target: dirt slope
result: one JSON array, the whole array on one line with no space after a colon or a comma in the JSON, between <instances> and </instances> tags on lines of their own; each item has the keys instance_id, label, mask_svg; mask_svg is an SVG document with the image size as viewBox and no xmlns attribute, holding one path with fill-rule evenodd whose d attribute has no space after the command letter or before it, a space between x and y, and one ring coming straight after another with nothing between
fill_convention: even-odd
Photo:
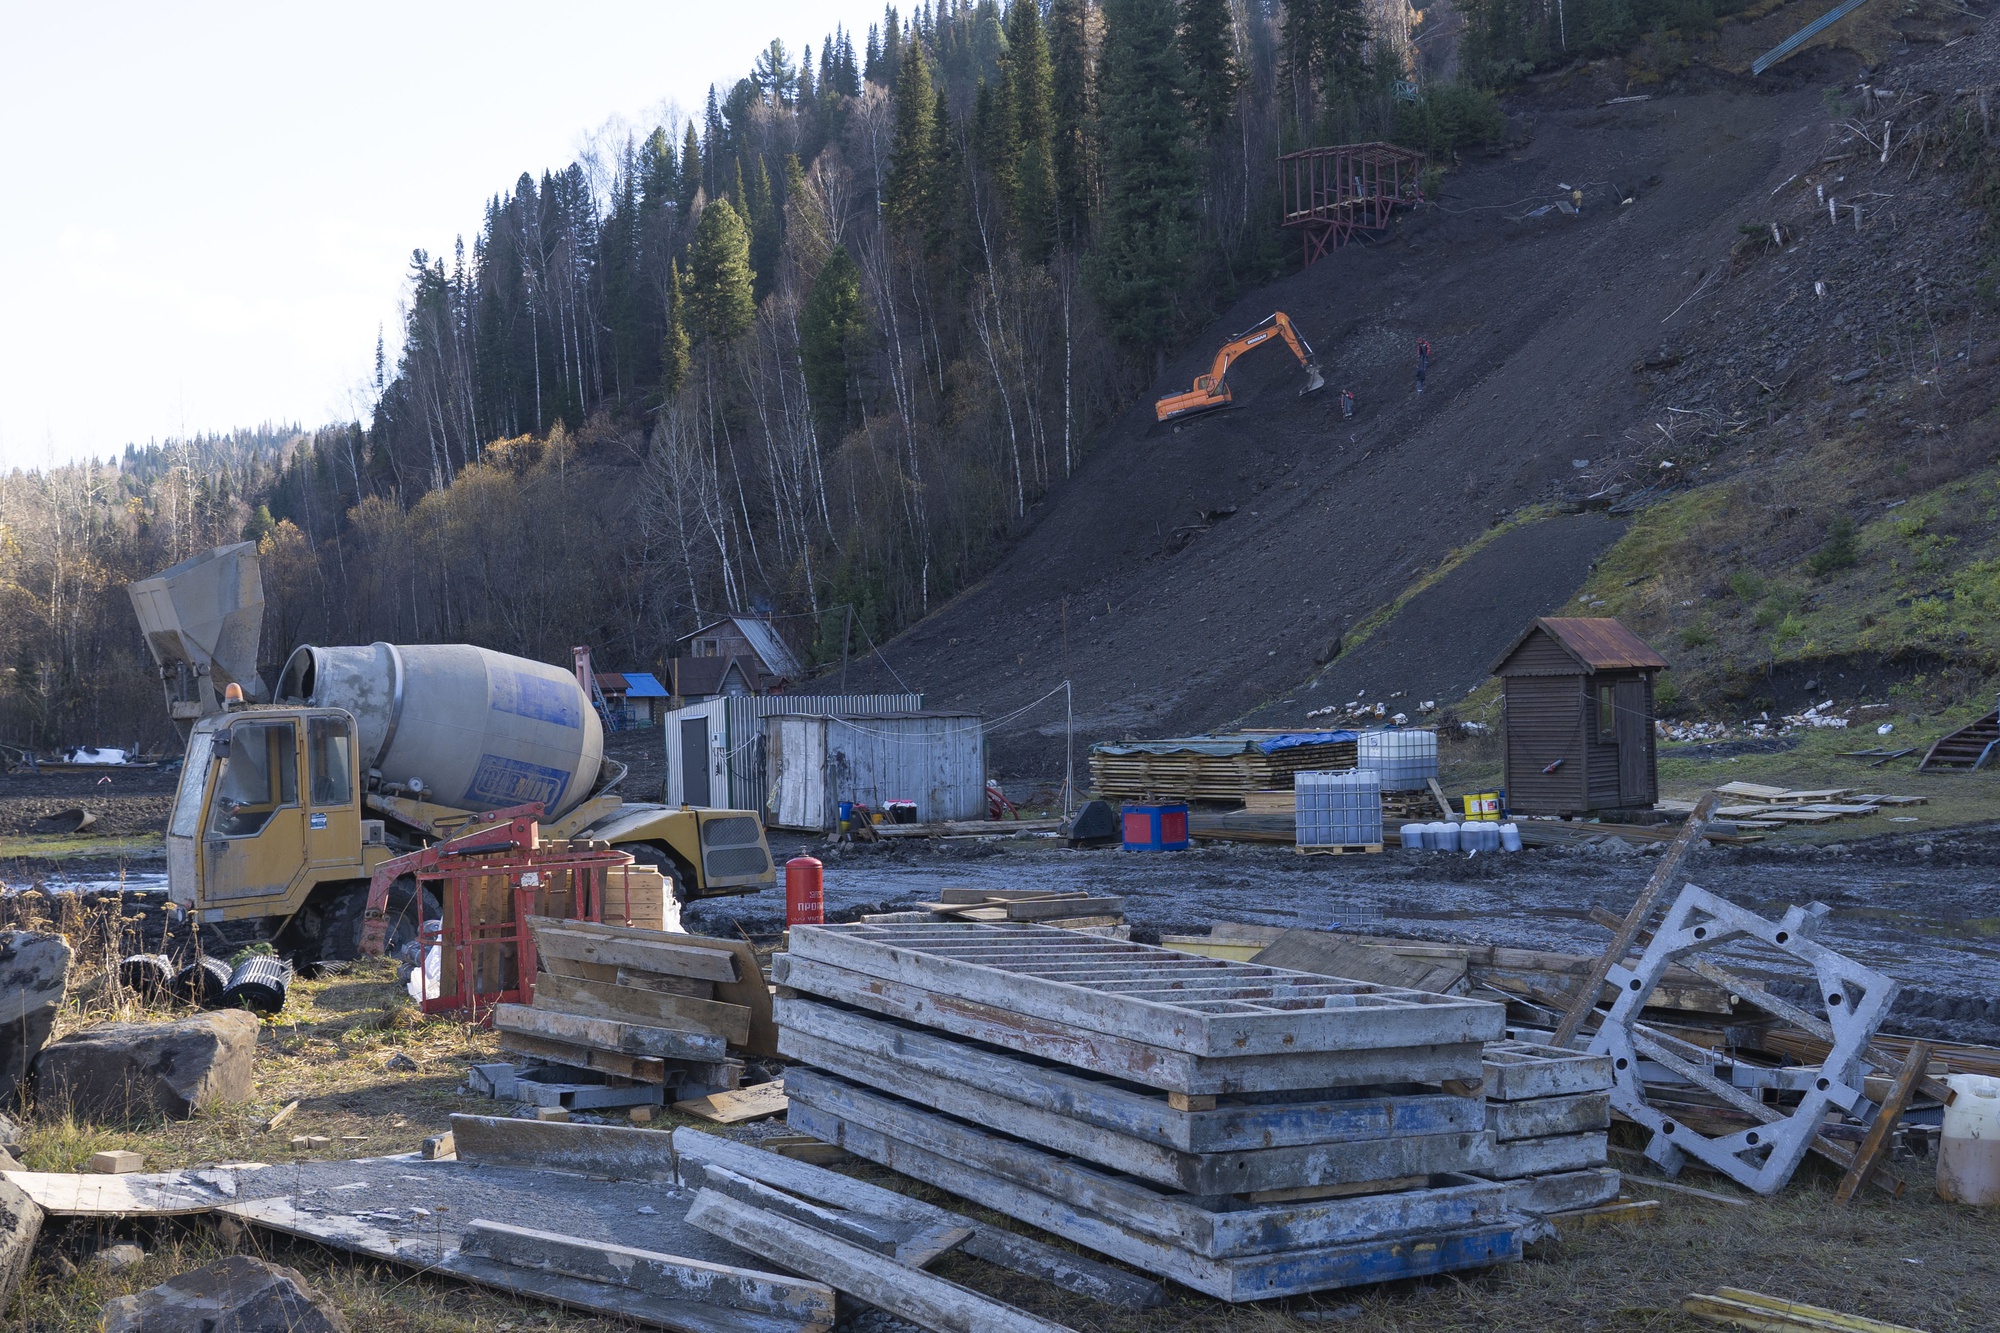
<instances>
[{"instance_id":1,"label":"dirt slope","mask_svg":"<svg viewBox=\"0 0 2000 1333\"><path fill-rule=\"evenodd\" d=\"M1823 154L1829 120L1820 89L1851 78L1851 57L1801 58L1779 81L1704 74L1705 85L1614 108L1601 104L1623 87L1581 81L1513 103L1517 142L1505 154L1452 175L1437 206L1406 217L1383 243L1353 246L1238 303L1117 424L991 575L885 648L899 675L938 706L974 707L999 719L1072 678L1079 740L1200 730L1259 711L1268 719L1313 705L1279 706L1333 656L1340 636L1503 517L1575 487L1580 462L1632 451L1633 432L1649 430L1661 375L1634 371L1686 359L1666 349L1713 337L1693 329L1741 237L1737 226ZM1151 422L1151 397L1189 383L1222 338L1278 308L1288 311L1318 348L1330 391L1300 399L1297 368L1275 352L1251 357L1232 375L1239 407L1172 430ZM995 728L991 753L1002 774L1044 776L1059 769L1063 720L1059 699ZM1582 579L1573 559L1527 561L1474 638L1562 602ZM1427 395L1411 392L1417 337L1436 347ZM1581 215L1523 215L1582 188ZM1346 385L1359 397L1359 419L1342 422L1335 391ZM1735 352L1706 348L1738 386Z\"/></svg>"}]
</instances>

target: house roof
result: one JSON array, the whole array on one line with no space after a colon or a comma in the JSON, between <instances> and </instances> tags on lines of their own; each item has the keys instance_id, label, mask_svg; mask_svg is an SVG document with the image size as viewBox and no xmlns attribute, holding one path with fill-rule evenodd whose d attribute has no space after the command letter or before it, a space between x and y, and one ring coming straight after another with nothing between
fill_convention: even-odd
<instances>
[{"instance_id":1,"label":"house roof","mask_svg":"<svg viewBox=\"0 0 2000 1333\"><path fill-rule=\"evenodd\" d=\"M802 679L805 673L803 665L766 619L746 615L732 614L710 622L676 641L683 643L728 624L749 643L769 674L792 680Z\"/></svg>"},{"instance_id":2,"label":"house roof","mask_svg":"<svg viewBox=\"0 0 2000 1333\"><path fill-rule=\"evenodd\" d=\"M670 694L655 675L648 673L625 672L621 674L626 684L627 698L666 698Z\"/></svg>"},{"instance_id":3,"label":"house roof","mask_svg":"<svg viewBox=\"0 0 2000 1333\"><path fill-rule=\"evenodd\" d=\"M746 689L755 692L763 686L762 674L755 660L738 655L705 657L681 657L675 658L668 678L677 678L678 692L684 699L724 694L729 672L733 669L743 681Z\"/></svg>"},{"instance_id":4,"label":"house roof","mask_svg":"<svg viewBox=\"0 0 2000 1333\"><path fill-rule=\"evenodd\" d=\"M595 672L595 679L598 689L605 692L625 692L628 688L628 680L626 676L620 673L608 672Z\"/></svg>"},{"instance_id":5,"label":"house roof","mask_svg":"<svg viewBox=\"0 0 2000 1333\"><path fill-rule=\"evenodd\" d=\"M1492 670L1497 673L1535 632L1546 632L1584 671L1665 669L1670 665L1641 638L1614 617L1542 617L1531 623L1493 665Z\"/></svg>"}]
</instances>

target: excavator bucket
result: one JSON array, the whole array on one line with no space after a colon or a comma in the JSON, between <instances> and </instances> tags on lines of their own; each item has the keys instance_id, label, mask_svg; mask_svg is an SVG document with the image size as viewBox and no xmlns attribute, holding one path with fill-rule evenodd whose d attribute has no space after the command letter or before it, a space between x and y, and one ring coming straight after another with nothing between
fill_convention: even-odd
<instances>
[{"instance_id":1,"label":"excavator bucket","mask_svg":"<svg viewBox=\"0 0 2000 1333\"><path fill-rule=\"evenodd\" d=\"M1301 391L1301 396L1314 392L1324 387L1325 382L1323 374L1315 363L1309 363L1305 366L1307 378L1306 385Z\"/></svg>"},{"instance_id":2,"label":"excavator bucket","mask_svg":"<svg viewBox=\"0 0 2000 1333\"><path fill-rule=\"evenodd\" d=\"M256 669L264 602L256 543L244 542L209 550L127 587L135 612L159 671L170 715L185 737L196 719L221 709L224 692L231 682L240 685L247 700L264 701L265 691Z\"/></svg>"}]
</instances>

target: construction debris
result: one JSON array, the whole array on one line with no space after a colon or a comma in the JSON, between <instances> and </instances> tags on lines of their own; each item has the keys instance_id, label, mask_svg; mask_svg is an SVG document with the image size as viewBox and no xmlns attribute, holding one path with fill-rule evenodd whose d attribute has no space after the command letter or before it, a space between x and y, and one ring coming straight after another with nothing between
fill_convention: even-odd
<instances>
[{"instance_id":1,"label":"construction debris","mask_svg":"<svg viewBox=\"0 0 2000 1333\"><path fill-rule=\"evenodd\" d=\"M1035 921L1052 926L1128 940L1131 930L1124 922L1124 898L1115 896L1094 896L1083 890L1065 891L997 890L946 888L939 893L938 901L917 903L917 910L862 917L864 924L905 924L929 921Z\"/></svg>"},{"instance_id":2,"label":"construction debris","mask_svg":"<svg viewBox=\"0 0 2000 1333\"><path fill-rule=\"evenodd\" d=\"M1924 1333L1919 1329L1860 1317L1806 1304L1786 1301L1747 1290L1724 1287L1711 1294L1692 1293L1681 1302L1682 1311L1712 1322L1769 1333L1797 1330L1801 1333Z\"/></svg>"},{"instance_id":3,"label":"construction debris","mask_svg":"<svg viewBox=\"0 0 2000 1333\"><path fill-rule=\"evenodd\" d=\"M1580 1105L1553 1116L1519 1112L1510 1127L1550 1130L1503 1141L1487 1124L1482 1047L1503 1034L1499 1005L1078 937L1025 923L795 928L779 963L781 1051L809 1066L787 1073L792 1123L865 1157L1211 1295L1238 1302L1518 1259L1538 1216L1604 1204L1617 1196L1618 1174L1603 1167L1603 1127Z\"/></svg>"},{"instance_id":4,"label":"construction debris","mask_svg":"<svg viewBox=\"0 0 2000 1333\"><path fill-rule=\"evenodd\" d=\"M1091 788L1100 796L1128 799L1241 800L1249 791L1291 786L1294 774L1302 770L1351 770L1357 766L1357 732L1343 730L1312 732L1246 732L1093 745L1090 757Z\"/></svg>"}]
</instances>

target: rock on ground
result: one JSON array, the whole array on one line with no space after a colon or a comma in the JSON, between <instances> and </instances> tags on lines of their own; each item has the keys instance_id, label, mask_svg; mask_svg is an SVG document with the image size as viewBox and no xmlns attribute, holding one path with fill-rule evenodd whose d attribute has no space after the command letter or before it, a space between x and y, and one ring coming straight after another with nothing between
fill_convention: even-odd
<instances>
[{"instance_id":1,"label":"rock on ground","mask_svg":"<svg viewBox=\"0 0 2000 1333\"><path fill-rule=\"evenodd\" d=\"M283 1330L287 1333L352 1333L348 1322L325 1296L315 1291L298 1271L243 1255L234 1255L135 1295L117 1297L105 1303L99 1315L102 1333L263 1333L267 1330Z\"/></svg>"},{"instance_id":2,"label":"rock on ground","mask_svg":"<svg viewBox=\"0 0 2000 1333\"><path fill-rule=\"evenodd\" d=\"M259 1030L258 1020L250 1013L241 1010L215 1012L175 1022L112 1024L67 1036L48 1046L35 1063L39 1099L44 1105L71 1109L80 1114L114 1117L154 1115L183 1119L208 1106L244 1101L250 1097L253 1056Z\"/></svg>"},{"instance_id":3,"label":"rock on ground","mask_svg":"<svg viewBox=\"0 0 2000 1333\"><path fill-rule=\"evenodd\" d=\"M0 1313L7 1308L13 1291L31 1260L42 1226L43 1212L20 1187L0 1176Z\"/></svg>"},{"instance_id":4,"label":"rock on ground","mask_svg":"<svg viewBox=\"0 0 2000 1333\"><path fill-rule=\"evenodd\" d=\"M46 1041L64 996L72 950L60 936L33 932L0 932L0 1103L9 1102Z\"/></svg>"}]
</instances>

